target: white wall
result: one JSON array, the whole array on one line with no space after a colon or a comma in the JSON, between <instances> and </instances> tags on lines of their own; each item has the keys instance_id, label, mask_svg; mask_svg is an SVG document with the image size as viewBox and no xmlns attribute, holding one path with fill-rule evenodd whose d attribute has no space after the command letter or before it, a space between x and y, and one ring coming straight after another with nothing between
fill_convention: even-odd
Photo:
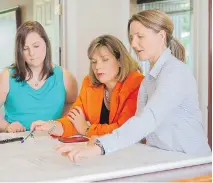
<instances>
[{"instance_id":1,"label":"white wall","mask_svg":"<svg viewBox=\"0 0 213 183\"><path fill-rule=\"evenodd\" d=\"M207 135L208 127L208 108L207 110L208 104L208 40L208 0L193 0L193 15L194 19L193 20L194 24L193 26L194 36L193 34L194 41L193 45L194 47L194 51L195 71L195 75L198 85L198 89L200 105L200 108L202 112L205 131Z\"/></svg>"},{"instance_id":2,"label":"white wall","mask_svg":"<svg viewBox=\"0 0 213 183\"><path fill-rule=\"evenodd\" d=\"M62 62L76 77L80 88L83 78L88 74L89 68L89 61L87 57L87 49L91 41L98 36L105 34L111 34L118 37L122 41L127 45L127 25L129 17L129 0L72 0L68 1L64 0L63 3L63 18L62 22L64 27L63 33L66 38L66 42L63 46L66 48L62 54L64 54Z\"/></svg>"}]
</instances>

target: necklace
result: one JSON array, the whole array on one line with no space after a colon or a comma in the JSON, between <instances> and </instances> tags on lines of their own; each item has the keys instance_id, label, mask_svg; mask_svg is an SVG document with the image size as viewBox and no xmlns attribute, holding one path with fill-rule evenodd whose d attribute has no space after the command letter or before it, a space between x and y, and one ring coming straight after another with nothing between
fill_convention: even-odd
<instances>
[{"instance_id":1,"label":"necklace","mask_svg":"<svg viewBox=\"0 0 213 183\"><path fill-rule=\"evenodd\" d=\"M37 79L35 79L35 81L34 86L37 87L39 86L39 82L41 82Z\"/></svg>"},{"instance_id":2,"label":"necklace","mask_svg":"<svg viewBox=\"0 0 213 183\"><path fill-rule=\"evenodd\" d=\"M106 101L109 103L110 103L109 92L105 89L104 88L104 93Z\"/></svg>"}]
</instances>

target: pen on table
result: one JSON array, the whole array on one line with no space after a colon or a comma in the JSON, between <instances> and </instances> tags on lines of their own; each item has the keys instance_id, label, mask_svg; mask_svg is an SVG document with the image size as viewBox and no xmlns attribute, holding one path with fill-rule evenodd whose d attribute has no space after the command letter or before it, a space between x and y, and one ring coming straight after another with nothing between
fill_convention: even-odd
<instances>
[{"instance_id":1,"label":"pen on table","mask_svg":"<svg viewBox=\"0 0 213 183\"><path fill-rule=\"evenodd\" d=\"M35 130L35 128L20 142L22 143L30 136L32 135Z\"/></svg>"}]
</instances>

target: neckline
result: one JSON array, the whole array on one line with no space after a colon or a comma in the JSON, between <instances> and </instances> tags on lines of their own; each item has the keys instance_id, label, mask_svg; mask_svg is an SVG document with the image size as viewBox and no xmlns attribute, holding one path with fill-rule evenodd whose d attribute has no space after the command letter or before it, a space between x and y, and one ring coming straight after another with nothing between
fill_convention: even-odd
<instances>
[{"instance_id":1,"label":"neckline","mask_svg":"<svg viewBox=\"0 0 213 183\"><path fill-rule=\"evenodd\" d=\"M25 83L27 84L28 88L29 88L34 91L38 91L42 89L44 87L45 87L46 84L49 78L47 78L44 83L40 88L37 89L33 88L26 80ZM50 77L51 77L51 76L50 75Z\"/></svg>"},{"instance_id":2,"label":"neckline","mask_svg":"<svg viewBox=\"0 0 213 183\"><path fill-rule=\"evenodd\" d=\"M53 77L53 74L52 76L51 76L45 80L44 84L39 88L37 89L33 88L26 80L25 83L29 89L33 91L33 92L37 92L43 90L43 88L45 88L47 84L48 84L51 77ZM54 73L56 66L54 66L53 69L53 73L54 75L55 71Z\"/></svg>"}]
</instances>

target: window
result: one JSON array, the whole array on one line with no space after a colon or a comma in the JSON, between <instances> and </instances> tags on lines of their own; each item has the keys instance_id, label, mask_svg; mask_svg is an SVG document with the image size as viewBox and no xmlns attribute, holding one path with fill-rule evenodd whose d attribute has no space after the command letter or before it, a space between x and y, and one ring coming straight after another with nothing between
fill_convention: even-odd
<instances>
[{"instance_id":1,"label":"window","mask_svg":"<svg viewBox=\"0 0 213 183\"><path fill-rule=\"evenodd\" d=\"M1 52L0 57L0 72L5 68L13 63L14 63L15 56L14 52L15 48L15 39L17 28L21 23L21 11L20 7L15 7L13 8L0 11L0 48Z\"/></svg>"}]
</instances>

